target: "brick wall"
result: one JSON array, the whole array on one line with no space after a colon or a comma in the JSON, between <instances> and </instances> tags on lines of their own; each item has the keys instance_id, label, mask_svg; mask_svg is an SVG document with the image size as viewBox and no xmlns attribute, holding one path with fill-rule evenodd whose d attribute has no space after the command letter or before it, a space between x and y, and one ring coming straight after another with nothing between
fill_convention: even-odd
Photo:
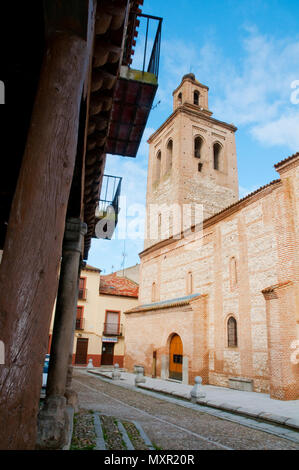
<instances>
[{"instance_id":1,"label":"brick wall","mask_svg":"<svg viewBox=\"0 0 299 470\"><path fill-rule=\"evenodd\" d=\"M167 354L167 337L174 332L180 335L189 360L189 381L198 373L195 366L196 356L202 338L207 335L208 382L212 384L228 386L228 377L235 376L253 379L255 392L268 392L271 388L273 396L284 399L298 398L298 391L294 384L295 368L290 366L290 343L296 336L298 325L298 266L294 250L298 224L290 224L290 216L298 221L298 205L294 204L298 195L298 172L294 170L288 177L288 188L294 186L292 204L288 200L290 193L284 182L279 181L269 185L218 215L205 222L203 232L192 233L186 239L157 244L154 248L146 250L141 254L141 269L140 304L151 303L151 287L153 281L157 285L159 301L186 296L186 275L191 270L193 277L193 292L206 296L207 328L201 327L196 343L194 339L194 313L156 312L152 311L141 314L127 315L126 360L129 368L135 363L145 364L147 373L151 373L152 351L158 350L157 362L162 353ZM292 280L295 284L289 298L293 306L288 315L282 316L288 301L281 305L280 320L290 324L292 319L292 332L284 335L285 366L289 363L290 375L278 378L294 390L289 393L274 392L273 364L269 370L269 358L273 358L269 349L269 322L263 290L284 281ZM228 348L226 323L230 314L236 318L238 327L238 345L234 348ZM237 285L231 286L230 261L233 256L237 261ZM272 339L270 348L278 348L279 340Z\"/></svg>"}]
</instances>

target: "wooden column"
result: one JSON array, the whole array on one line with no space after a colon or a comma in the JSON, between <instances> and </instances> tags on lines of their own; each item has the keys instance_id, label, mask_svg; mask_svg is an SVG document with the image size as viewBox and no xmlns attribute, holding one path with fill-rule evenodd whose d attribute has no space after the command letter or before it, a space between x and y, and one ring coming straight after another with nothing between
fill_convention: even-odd
<instances>
[{"instance_id":1,"label":"wooden column","mask_svg":"<svg viewBox=\"0 0 299 470\"><path fill-rule=\"evenodd\" d=\"M5 365L0 366L0 449L32 449L35 445L37 416L42 376L43 362L47 349L50 320L57 290L58 274L65 223L66 212L76 154L80 104L87 60L86 41L78 36L68 33L58 32L52 34L49 39L40 76L40 80L18 182L11 210L3 257L0 267L0 339L4 341L6 350Z\"/></svg>"},{"instance_id":2,"label":"wooden column","mask_svg":"<svg viewBox=\"0 0 299 470\"><path fill-rule=\"evenodd\" d=\"M69 353L73 340L75 327L76 311L78 296L78 281L84 235L86 234L87 228L86 224L83 224L80 219L71 218L67 220L63 244L61 268L55 315L54 325L47 384L47 395L43 408L39 414L37 448L42 449L52 448L56 449L61 448L67 443L69 424L69 420L66 411L66 400L65 395L69 361Z\"/></svg>"},{"instance_id":3,"label":"wooden column","mask_svg":"<svg viewBox=\"0 0 299 470\"><path fill-rule=\"evenodd\" d=\"M64 395L66 386L67 371L69 360L69 354L73 340L75 327L76 311L78 296L78 281L81 257L83 238L86 233L87 226L78 219L69 219L67 220L63 246L61 268L59 286L56 305L52 344L47 386L47 396Z\"/></svg>"}]
</instances>

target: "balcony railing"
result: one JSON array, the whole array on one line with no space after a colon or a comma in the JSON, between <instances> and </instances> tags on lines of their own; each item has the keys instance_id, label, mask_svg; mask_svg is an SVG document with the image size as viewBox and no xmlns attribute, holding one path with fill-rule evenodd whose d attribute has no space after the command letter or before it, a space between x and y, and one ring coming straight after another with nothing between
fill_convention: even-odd
<instances>
[{"instance_id":1,"label":"balcony railing","mask_svg":"<svg viewBox=\"0 0 299 470\"><path fill-rule=\"evenodd\" d=\"M103 335L116 336L123 336L123 326L122 324L114 323L104 323L103 331Z\"/></svg>"},{"instance_id":2,"label":"balcony railing","mask_svg":"<svg viewBox=\"0 0 299 470\"><path fill-rule=\"evenodd\" d=\"M136 12L131 12L130 25L134 32L138 28L144 31L145 37L143 49L143 56L142 73L146 72L154 74L158 78L159 69L160 51L161 39L162 19L163 18ZM127 42L123 58L123 63L129 66L132 61L131 57L132 44ZM153 28L156 29L149 61L148 58L148 52L150 48L150 44L152 43L152 32ZM135 45L135 40L134 40L132 45Z\"/></svg>"},{"instance_id":3,"label":"balcony railing","mask_svg":"<svg viewBox=\"0 0 299 470\"><path fill-rule=\"evenodd\" d=\"M76 322L75 329L78 330L83 330L85 326L85 318L76 318Z\"/></svg>"},{"instance_id":4,"label":"balcony railing","mask_svg":"<svg viewBox=\"0 0 299 470\"><path fill-rule=\"evenodd\" d=\"M87 296L87 289L85 288L79 288L78 295L78 299L81 300L86 300Z\"/></svg>"},{"instance_id":5,"label":"balcony railing","mask_svg":"<svg viewBox=\"0 0 299 470\"><path fill-rule=\"evenodd\" d=\"M125 156L136 157L148 118L150 112L152 108L158 85L158 79L161 38L162 18L130 11L127 39L121 67L115 90L109 132L106 144L106 153ZM136 44L134 37L138 33L140 39L135 50L133 49Z\"/></svg>"},{"instance_id":6,"label":"balcony railing","mask_svg":"<svg viewBox=\"0 0 299 470\"><path fill-rule=\"evenodd\" d=\"M95 232L95 236L98 238L111 239L115 229L118 221L119 205L119 200L121 189L121 184L122 178L120 177L109 175L103 175L103 178L101 194L98 206L96 210L96 217L97 221L102 221L100 220L105 219L105 223L96 228Z\"/></svg>"},{"instance_id":7,"label":"balcony railing","mask_svg":"<svg viewBox=\"0 0 299 470\"><path fill-rule=\"evenodd\" d=\"M104 214L108 212L110 207L112 207L115 213L118 213L118 199L120 195L122 178L120 177L109 175L103 175L102 189L99 204L98 211Z\"/></svg>"}]
</instances>

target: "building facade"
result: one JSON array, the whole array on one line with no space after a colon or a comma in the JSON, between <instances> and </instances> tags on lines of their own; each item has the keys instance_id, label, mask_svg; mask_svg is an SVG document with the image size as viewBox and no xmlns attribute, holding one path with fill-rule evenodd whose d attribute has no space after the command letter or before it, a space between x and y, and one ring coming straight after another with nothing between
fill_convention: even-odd
<instances>
[{"instance_id":1,"label":"building facade","mask_svg":"<svg viewBox=\"0 0 299 470\"><path fill-rule=\"evenodd\" d=\"M97 367L104 365L108 366L117 363L122 367L124 362L125 320L124 311L128 309L136 307L138 303L138 284L126 277L122 277L116 273L102 277L98 268L88 265L82 270L79 282L79 292L78 299L74 341L73 345L72 364L79 366L86 366L91 358L94 366ZM49 354L51 343L51 333L50 331Z\"/></svg>"},{"instance_id":2,"label":"building facade","mask_svg":"<svg viewBox=\"0 0 299 470\"><path fill-rule=\"evenodd\" d=\"M299 152L275 165L279 178L238 201L237 163L234 138L235 126L212 119L207 103L207 88L199 83L192 74L188 74L174 93L174 111L168 119L150 138L147 196L147 216L151 208L150 204L165 205L158 217L156 237L149 236L149 215L147 219L147 237L144 250L141 255L139 306L126 312L127 328L125 366L131 371L136 363L144 365L146 375L177 379L190 384L198 374L203 377L203 383L268 393L273 398L288 400L299 398L299 362L296 355L299 342L299 261L298 252L299 220ZM178 217L167 208L175 202L183 212L184 204L203 205L203 222L192 226L189 231L183 230L183 219L174 228L174 222ZM170 224L169 230L162 230Z\"/></svg>"}]
</instances>

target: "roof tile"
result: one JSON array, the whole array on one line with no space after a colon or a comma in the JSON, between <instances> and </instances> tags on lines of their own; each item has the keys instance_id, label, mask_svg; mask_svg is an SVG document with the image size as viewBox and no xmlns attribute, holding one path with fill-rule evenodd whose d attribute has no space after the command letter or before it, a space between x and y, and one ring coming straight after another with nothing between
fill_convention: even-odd
<instances>
[{"instance_id":1,"label":"roof tile","mask_svg":"<svg viewBox=\"0 0 299 470\"><path fill-rule=\"evenodd\" d=\"M112 273L112 274L101 276L100 281L100 286L99 290L100 294L103 294L119 296L133 297L138 298L139 287L137 283L125 277L119 277L116 273Z\"/></svg>"}]
</instances>

